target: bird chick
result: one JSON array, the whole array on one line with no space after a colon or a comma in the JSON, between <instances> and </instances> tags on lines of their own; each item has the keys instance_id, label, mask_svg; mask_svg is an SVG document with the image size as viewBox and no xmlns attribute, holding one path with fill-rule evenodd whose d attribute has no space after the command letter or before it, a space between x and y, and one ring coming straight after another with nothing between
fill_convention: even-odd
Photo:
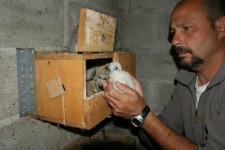
<instances>
[{"instance_id":1,"label":"bird chick","mask_svg":"<svg viewBox=\"0 0 225 150\"><path fill-rule=\"evenodd\" d=\"M129 73L125 71L123 71L120 63L116 62L113 62L108 65L109 73L109 77L112 81L113 85L114 88L123 93L121 90L119 90L115 84L116 81L120 82L127 85L132 88L135 89L135 86L133 82Z\"/></svg>"},{"instance_id":2,"label":"bird chick","mask_svg":"<svg viewBox=\"0 0 225 150\"><path fill-rule=\"evenodd\" d=\"M86 81L88 81L88 82L93 80L95 76L97 71L97 67L95 66L93 67L92 67L88 69L87 68L86 75Z\"/></svg>"},{"instance_id":3,"label":"bird chick","mask_svg":"<svg viewBox=\"0 0 225 150\"><path fill-rule=\"evenodd\" d=\"M104 64L106 65L98 66L94 66L88 69L87 68L86 75L86 91L87 97L88 97L99 92L103 91L103 84L109 76L108 75L108 64Z\"/></svg>"}]
</instances>

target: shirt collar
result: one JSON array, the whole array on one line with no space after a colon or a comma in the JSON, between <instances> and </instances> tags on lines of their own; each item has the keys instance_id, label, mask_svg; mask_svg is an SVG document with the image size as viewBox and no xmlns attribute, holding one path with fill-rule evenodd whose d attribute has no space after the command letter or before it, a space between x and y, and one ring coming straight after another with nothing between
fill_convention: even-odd
<instances>
[{"instance_id":1,"label":"shirt collar","mask_svg":"<svg viewBox=\"0 0 225 150\"><path fill-rule=\"evenodd\" d=\"M189 70L180 69L177 74L175 79L182 84L187 85L191 85L195 84L197 75L195 72L187 71ZM216 74L210 82L210 83L208 87L214 86L214 85L219 83L224 80L225 80L225 58L220 68Z\"/></svg>"}]
</instances>

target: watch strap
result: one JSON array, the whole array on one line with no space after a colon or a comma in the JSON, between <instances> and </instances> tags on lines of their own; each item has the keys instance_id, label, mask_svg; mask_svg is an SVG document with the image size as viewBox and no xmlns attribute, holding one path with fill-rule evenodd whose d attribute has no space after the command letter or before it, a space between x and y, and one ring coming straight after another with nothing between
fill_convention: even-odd
<instances>
[{"instance_id":1,"label":"watch strap","mask_svg":"<svg viewBox=\"0 0 225 150\"><path fill-rule=\"evenodd\" d=\"M140 114L139 114L143 119L144 120L150 111L150 109L148 105L146 105Z\"/></svg>"}]
</instances>

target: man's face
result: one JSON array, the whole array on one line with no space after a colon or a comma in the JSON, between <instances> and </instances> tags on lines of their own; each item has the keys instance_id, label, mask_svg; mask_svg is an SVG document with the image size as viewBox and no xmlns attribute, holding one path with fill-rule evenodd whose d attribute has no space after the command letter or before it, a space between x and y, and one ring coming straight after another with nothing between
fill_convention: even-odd
<instances>
[{"instance_id":1,"label":"man's face","mask_svg":"<svg viewBox=\"0 0 225 150\"><path fill-rule=\"evenodd\" d=\"M207 13L203 10L202 5L200 0L186 0L177 6L174 11L171 18L170 33L172 34L172 38L171 42L174 47L177 54L180 60L180 65L185 68L198 71L202 66L205 66L215 57L215 55L218 51L218 37L217 32L210 27L210 24L207 18Z\"/></svg>"}]
</instances>

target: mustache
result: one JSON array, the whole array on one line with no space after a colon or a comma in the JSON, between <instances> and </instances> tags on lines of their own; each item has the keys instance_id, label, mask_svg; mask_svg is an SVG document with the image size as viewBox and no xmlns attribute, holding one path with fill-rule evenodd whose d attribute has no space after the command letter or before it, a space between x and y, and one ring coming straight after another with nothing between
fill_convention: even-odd
<instances>
[{"instance_id":1,"label":"mustache","mask_svg":"<svg viewBox=\"0 0 225 150\"><path fill-rule=\"evenodd\" d=\"M175 46L177 47L174 47L174 49L177 54L185 52L186 53L188 53L193 54L193 53L191 49L179 46Z\"/></svg>"}]
</instances>

